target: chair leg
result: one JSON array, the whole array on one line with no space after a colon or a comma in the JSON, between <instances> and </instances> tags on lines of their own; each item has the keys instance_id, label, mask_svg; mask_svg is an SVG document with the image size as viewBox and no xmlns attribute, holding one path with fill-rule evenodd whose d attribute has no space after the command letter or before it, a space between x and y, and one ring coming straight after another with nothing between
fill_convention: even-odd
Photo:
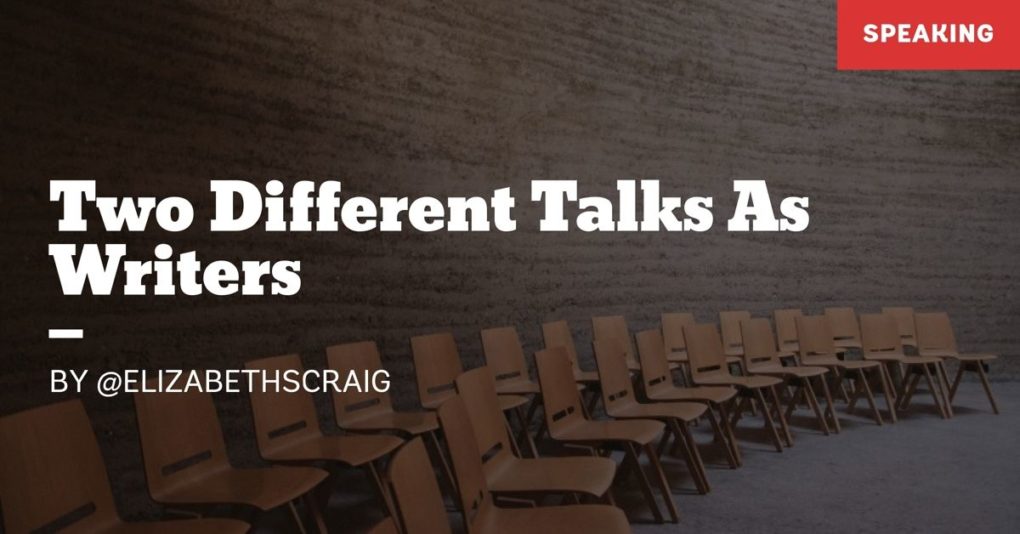
<instances>
[{"instance_id":1,"label":"chair leg","mask_svg":"<svg viewBox=\"0 0 1020 534\"><path fill-rule=\"evenodd\" d=\"M883 426L883 421L875 400L871 389L863 369L858 369L858 386L863 388L870 406L872 409L876 423L880 426Z\"/></svg>"},{"instance_id":2,"label":"chair leg","mask_svg":"<svg viewBox=\"0 0 1020 534\"><path fill-rule=\"evenodd\" d=\"M952 385L950 389L950 402L954 399L958 388L961 382L967 365L963 362L959 362L958 369Z\"/></svg>"},{"instance_id":3,"label":"chair leg","mask_svg":"<svg viewBox=\"0 0 1020 534\"><path fill-rule=\"evenodd\" d=\"M665 502L673 523L678 523L679 519L679 514L670 488L664 471L658 458L654 456L651 444L646 444L645 449L650 459L663 499Z\"/></svg>"},{"instance_id":4,"label":"chair leg","mask_svg":"<svg viewBox=\"0 0 1020 534\"><path fill-rule=\"evenodd\" d=\"M900 409L903 410L907 408L915 392L921 377L921 373L917 372L916 369L911 368L908 372L909 380L910 382L902 398L900 405Z\"/></svg>"},{"instance_id":5,"label":"chair leg","mask_svg":"<svg viewBox=\"0 0 1020 534\"><path fill-rule=\"evenodd\" d=\"M934 382L927 364L919 365L922 369L934 402L939 411L940 415L943 419L947 419L948 417L942 404L940 401L938 392L935 386Z\"/></svg>"},{"instance_id":6,"label":"chair leg","mask_svg":"<svg viewBox=\"0 0 1020 534\"><path fill-rule=\"evenodd\" d=\"M300 534L307 534L306 528L295 505L295 503L293 500L288 502L288 506L291 512L293 518L299 530Z\"/></svg>"},{"instance_id":7,"label":"chair leg","mask_svg":"<svg viewBox=\"0 0 1020 534\"><path fill-rule=\"evenodd\" d=\"M522 427L520 433L528 447L531 458L537 458L538 455L536 446L528 428L528 420L525 415L524 411L521 406L517 406L514 411Z\"/></svg>"},{"instance_id":8,"label":"chair leg","mask_svg":"<svg viewBox=\"0 0 1020 534\"><path fill-rule=\"evenodd\" d=\"M824 395L827 405L827 410L833 423L834 430L837 434L841 432L841 428L839 420L834 407L834 402L831 395L826 377L823 376L818 378L822 385Z\"/></svg>"},{"instance_id":9,"label":"chair leg","mask_svg":"<svg viewBox=\"0 0 1020 534\"><path fill-rule=\"evenodd\" d=\"M426 441L426 444L431 446L434 458L439 461L444 481L448 491L448 495L456 502L458 493L456 483L450 466L437 435L437 431L433 430L428 432L429 440Z\"/></svg>"},{"instance_id":10,"label":"chair leg","mask_svg":"<svg viewBox=\"0 0 1020 534\"><path fill-rule=\"evenodd\" d=\"M672 419L668 422L668 426L672 426L677 436L677 442L681 444L684 451L685 462L700 494L704 495L711 491L707 478L703 462L697 447L697 444L690 432L686 422Z\"/></svg>"},{"instance_id":11,"label":"chair leg","mask_svg":"<svg viewBox=\"0 0 1020 534\"><path fill-rule=\"evenodd\" d=\"M936 365L936 370L939 388L948 417L950 418L954 417L954 414L950 398L949 391L948 379L943 360Z\"/></svg>"},{"instance_id":12,"label":"chair leg","mask_svg":"<svg viewBox=\"0 0 1020 534\"><path fill-rule=\"evenodd\" d=\"M829 428L821 409L817 401L817 397L809 378L806 377L802 379L802 386L798 389L805 391L809 405L815 414L819 425L824 435L828 436L830 433Z\"/></svg>"},{"instance_id":13,"label":"chair leg","mask_svg":"<svg viewBox=\"0 0 1020 534\"><path fill-rule=\"evenodd\" d=\"M742 459L738 443L732 426L728 416L728 410L725 402L718 404L719 416L720 422L719 420L720 427L722 427L726 434L726 440L738 467L742 465Z\"/></svg>"},{"instance_id":14,"label":"chair leg","mask_svg":"<svg viewBox=\"0 0 1020 534\"><path fill-rule=\"evenodd\" d=\"M787 447L793 447L793 438L787 421L783 413L779 396L774 386L770 386L769 390L771 394L774 406L776 411L776 415L779 420L780 424Z\"/></svg>"},{"instance_id":15,"label":"chair leg","mask_svg":"<svg viewBox=\"0 0 1020 534\"><path fill-rule=\"evenodd\" d=\"M753 389L754 393L762 409L763 415L766 422L766 425L771 433L772 439L778 453L783 451L783 446L777 429L775 425L771 414L768 409L764 395L760 389Z\"/></svg>"},{"instance_id":16,"label":"chair leg","mask_svg":"<svg viewBox=\"0 0 1020 534\"><path fill-rule=\"evenodd\" d=\"M879 375L880 381L885 398L888 412L892 423L897 423L896 403L896 399L891 386L891 378L890 378L885 363L880 363L880 370Z\"/></svg>"},{"instance_id":17,"label":"chair leg","mask_svg":"<svg viewBox=\"0 0 1020 534\"><path fill-rule=\"evenodd\" d=\"M391 518L394 518L394 524L399 523L396 519L398 515L392 496L385 483L374 462L370 461L364 465L378 491L387 512Z\"/></svg>"},{"instance_id":18,"label":"chair leg","mask_svg":"<svg viewBox=\"0 0 1020 534\"><path fill-rule=\"evenodd\" d=\"M986 372L985 373L983 362L977 362L976 365L981 382L994 412L997 416L1000 412L993 394L991 390L989 381Z\"/></svg>"},{"instance_id":19,"label":"chair leg","mask_svg":"<svg viewBox=\"0 0 1020 534\"><path fill-rule=\"evenodd\" d=\"M639 461L640 453L638 449L633 443L627 442L627 455L630 459L634 470L636 471L642 491L657 523L664 523L662 514L658 507L647 476L641 466ZM649 453L649 456L654 458L654 454Z\"/></svg>"},{"instance_id":20,"label":"chair leg","mask_svg":"<svg viewBox=\"0 0 1020 534\"><path fill-rule=\"evenodd\" d=\"M790 418L795 410L798 406L799 401L804 392L804 388L803 385L798 385L789 399L785 413L786 418Z\"/></svg>"},{"instance_id":21,"label":"chair leg","mask_svg":"<svg viewBox=\"0 0 1020 534\"><path fill-rule=\"evenodd\" d=\"M738 463L728 438L720 424L711 406L705 411L713 430L716 442L722 445L725 451L730 468L733 469L737 467ZM725 415L723 419L725 422Z\"/></svg>"}]
</instances>

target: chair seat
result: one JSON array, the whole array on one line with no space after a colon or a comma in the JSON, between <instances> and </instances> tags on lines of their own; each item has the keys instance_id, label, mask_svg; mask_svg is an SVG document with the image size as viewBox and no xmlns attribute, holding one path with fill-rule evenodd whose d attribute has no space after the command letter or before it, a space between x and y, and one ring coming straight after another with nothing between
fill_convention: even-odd
<instances>
[{"instance_id":1,"label":"chair seat","mask_svg":"<svg viewBox=\"0 0 1020 534\"><path fill-rule=\"evenodd\" d=\"M564 532L581 532L587 534L622 534L631 532L630 526L622 510L613 506L603 505L570 505L530 508L503 508L491 507L484 516L479 518L477 532L484 534L560 534Z\"/></svg>"},{"instance_id":2,"label":"chair seat","mask_svg":"<svg viewBox=\"0 0 1020 534\"><path fill-rule=\"evenodd\" d=\"M809 356L801 358L803 364L810 366L818 366L835 367L849 370L866 369L875 368L881 364L876 361L850 360L842 360L833 355L819 355L817 356Z\"/></svg>"},{"instance_id":3,"label":"chair seat","mask_svg":"<svg viewBox=\"0 0 1020 534\"><path fill-rule=\"evenodd\" d=\"M753 374L757 374L788 377L805 378L819 376L828 373L828 369L823 367L807 366L784 366L780 364L769 363L752 367L749 371Z\"/></svg>"},{"instance_id":4,"label":"chair seat","mask_svg":"<svg viewBox=\"0 0 1020 534\"><path fill-rule=\"evenodd\" d=\"M527 397L518 395L500 394L499 393L498 398L501 410L506 411L518 408L519 407L527 405L531 400Z\"/></svg>"},{"instance_id":5,"label":"chair seat","mask_svg":"<svg viewBox=\"0 0 1020 534\"><path fill-rule=\"evenodd\" d=\"M717 404L723 403L731 399L736 396L737 392L733 387L721 386L706 386L702 387L697 387L681 388L675 387L658 389L647 395L650 400L661 402L686 401L709 402Z\"/></svg>"},{"instance_id":6,"label":"chair seat","mask_svg":"<svg viewBox=\"0 0 1020 534\"><path fill-rule=\"evenodd\" d=\"M319 436L299 442L287 447L267 452L262 456L271 461L338 461L356 467L374 461L391 453L402 445L403 440L395 436L385 435L350 435L348 436Z\"/></svg>"},{"instance_id":7,"label":"chair seat","mask_svg":"<svg viewBox=\"0 0 1020 534\"><path fill-rule=\"evenodd\" d=\"M651 419L675 418L686 422L690 422L702 416L707 409L706 405L694 402L648 403L635 403L629 405L616 407L609 412L610 417L621 419L638 419L642 418Z\"/></svg>"},{"instance_id":8,"label":"chair seat","mask_svg":"<svg viewBox=\"0 0 1020 534\"><path fill-rule=\"evenodd\" d=\"M616 463L609 458L587 457L567 457L522 459L511 456L494 469L487 471L486 476L490 490L497 493L582 493L597 497L604 495L612 484L616 471Z\"/></svg>"},{"instance_id":9,"label":"chair seat","mask_svg":"<svg viewBox=\"0 0 1020 534\"><path fill-rule=\"evenodd\" d=\"M651 443L657 439L664 429L664 423L652 420L600 421L581 420L570 426L557 429L551 436L556 440L575 443L600 443L629 441L641 445L645 445Z\"/></svg>"},{"instance_id":10,"label":"chair seat","mask_svg":"<svg viewBox=\"0 0 1020 534\"><path fill-rule=\"evenodd\" d=\"M101 534L244 534L251 529L250 525L242 521L230 519L203 518L201 519L185 519L161 521L119 523L97 532Z\"/></svg>"},{"instance_id":11,"label":"chair seat","mask_svg":"<svg viewBox=\"0 0 1020 534\"><path fill-rule=\"evenodd\" d=\"M406 412L382 411L364 415L350 421L345 421L342 427L347 430L378 431L389 430L397 431L416 436L438 429L438 420L435 414L430 412Z\"/></svg>"},{"instance_id":12,"label":"chair seat","mask_svg":"<svg viewBox=\"0 0 1020 534\"><path fill-rule=\"evenodd\" d=\"M597 371L575 371L574 373L575 381L586 385L591 384L599 384L599 377Z\"/></svg>"},{"instance_id":13,"label":"chair seat","mask_svg":"<svg viewBox=\"0 0 1020 534\"><path fill-rule=\"evenodd\" d=\"M913 364L936 364L942 362L941 358L926 356L910 356L899 353L868 353L863 356L866 361L891 362L904 364L908 365Z\"/></svg>"},{"instance_id":14,"label":"chair seat","mask_svg":"<svg viewBox=\"0 0 1020 534\"><path fill-rule=\"evenodd\" d=\"M742 388L756 389L769 387L783 383L780 379L769 376L736 376L725 374L710 376L702 376L697 379L697 384L714 385L729 385Z\"/></svg>"},{"instance_id":15,"label":"chair seat","mask_svg":"<svg viewBox=\"0 0 1020 534\"><path fill-rule=\"evenodd\" d=\"M918 352L922 356L935 357L945 359L947 358L962 361L975 362L996 359L998 355L983 353L974 353L962 354L957 352L946 350L927 350L923 349Z\"/></svg>"},{"instance_id":16,"label":"chair seat","mask_svg":"<svg viewBox=\"0 0 1020 534\"><path fill-rule=\"evenodd\" d=\"M252 506L264 511L270 510L299 497L310 491L327 477L328 473L320 469L305 467L270 467L249 469L229 468L214 472L162 493L153 495L153 499L164 504L240 504Z\"/></svg>"},{"instance_id":17,"label":"chair seat","mask_svg":"<svg viewBox=\"0 0 1020 534\"><path fill-rule=\"evenodd\" d=\"M499 395L526 395L537 394L541 392L539 384L529 379L517 378L517 379L498 381L496 383L496 390Z\"/></svg>"}]
</instances>

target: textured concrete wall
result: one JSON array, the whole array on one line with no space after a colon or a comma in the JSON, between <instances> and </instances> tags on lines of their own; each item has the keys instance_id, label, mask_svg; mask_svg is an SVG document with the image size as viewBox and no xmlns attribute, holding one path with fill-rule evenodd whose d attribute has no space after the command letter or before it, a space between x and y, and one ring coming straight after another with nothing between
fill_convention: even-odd
<instances>
[{"instance_id":1,"label":"textured concrete wall","mask_svg":"<svg viewBox=\"0 0 1020 534\"><path fill-rule=\"evenodd\" d=\"M746 309L762 315L781 305L816 311L830 304L873 310L886 303L950 311L963 345L1018 355L1017 261L1020 220L1020 76L1015 73L835 73L834 2L584 2L205 2L152 8L136 3L5 2L0 6L2 195L4 302L0 408L5 413L50 401L45 374L52 367L229 367L258 356L300 351L308 365L321 365L321 347L337 342L375 338L398 376L401 402L413 399L408 337L453 328L469 366L478 362L480 327L517 324L529 351L539 348L541 320L568 318L584 348L592 314L625 313L635 329L653 327L660 311L689 310L709 321L719 309ZM208 179L342 179L349 192L381 196L483 194L511 185L519 199L517 234L209 234L203 223L179 236L152 232L123 237L133 254L148 260L154 245L167 239L178 251L197 250L201 259L303 259L303 290L292 298L63 298L45 244L69 239L56 233L57 206L48 202L47 179L98 179L101 194L185 195L197 204L200 223L211 215ZM585 192L609 194L617 178L658 178L671 195L716 195L716 227L706 234L539 234L527 196L530 179L580 179ZM811 196L811 229L799 235L734 235L724 232L732 179L767 178L774 194ZM87 398L126 513L147 513L130 399ZM239 461L254 457L244 398L218 398ZM84 341L47 342L47 327L84 327ZM93 231L80 241L109 240Z\"/></svg>"}]
</instances>

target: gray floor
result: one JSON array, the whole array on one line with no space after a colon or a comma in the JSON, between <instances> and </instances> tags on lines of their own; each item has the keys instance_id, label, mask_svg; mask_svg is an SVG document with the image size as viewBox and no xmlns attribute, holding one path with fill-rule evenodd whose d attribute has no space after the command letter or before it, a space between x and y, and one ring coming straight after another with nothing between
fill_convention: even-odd
<instances>
[{"instance_id":1,"label":"gray floor","mask_svg":"<svg viewBox=\"0 0 1020 534\"><path fill-rule=\"evenodd\" d=\"M635 525L635 532L900 532L1020 532L1020 382L993 383L1002 415L993 415L978 383L964 383L956 401L956 417L945 422L937 417L929 399L923 398L896 424L879 427L860 416L843 416L844 432L827 438L814 430L808 419L795 415L795 446L780 454L767 446L750 421L743 421L741 434L745 466L733 471L714 461L708 472L713 491L708 495L675 495L682 516L679 525ZM682 467L674 460L675 480L683 485L680 490L691 488L689 480L680 480ZM627 508L638 513L638 501Z\"/></svg>"}]
</instances>

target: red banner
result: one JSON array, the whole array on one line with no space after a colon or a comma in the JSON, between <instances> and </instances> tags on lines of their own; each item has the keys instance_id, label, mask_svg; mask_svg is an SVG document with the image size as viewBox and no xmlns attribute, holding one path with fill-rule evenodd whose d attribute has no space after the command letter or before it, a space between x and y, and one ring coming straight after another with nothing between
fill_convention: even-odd
<instances>
[{"instance_id":1,"label":"red banner","mask_svg":"<svg viewBox=\"0 0 1020 534\"><path fill-rule=\"evenodd\" d=\"M837 70L1020 70L1020 0L838 0L837 15Z\"/></svg>"}]
</instances>

